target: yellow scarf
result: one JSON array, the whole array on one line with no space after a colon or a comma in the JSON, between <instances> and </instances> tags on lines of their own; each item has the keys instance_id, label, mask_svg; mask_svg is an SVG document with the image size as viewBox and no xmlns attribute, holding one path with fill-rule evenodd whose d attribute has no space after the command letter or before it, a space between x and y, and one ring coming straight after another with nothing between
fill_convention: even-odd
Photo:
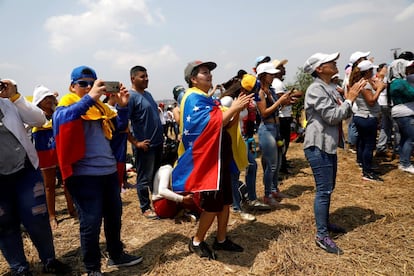
<instances>
[{"instance_id":1,"label":"yellow scarf","mask_svg":"<svg viewBox=\"0 0 414 276\"><path fill-rule=\"evenodd\" d=\"M42 127L33 127L32 130L33 133L38 132L36 131L47 130L52 129L52 119L48 120L47 121Z\"/></svg>"},{"instance_id":2,"label":"yellow scarf","mask_svg":"<svg viewBox=\"0 0 414 276\"><path fill-rule=\"evenodd\" d=\"M99 100L97 100L95 104L88 109L85 115L81 115L81 118L85 120L102 120L102 127L105 137L110 140L112 139L112 133L115 129L111 119L117 116L117 113L113 111L106 105ZM58 105L59 106L68 106L73 104L77 102L81 99L76 93L69 93L62 97Z\"/></svg>"}]
</instances>

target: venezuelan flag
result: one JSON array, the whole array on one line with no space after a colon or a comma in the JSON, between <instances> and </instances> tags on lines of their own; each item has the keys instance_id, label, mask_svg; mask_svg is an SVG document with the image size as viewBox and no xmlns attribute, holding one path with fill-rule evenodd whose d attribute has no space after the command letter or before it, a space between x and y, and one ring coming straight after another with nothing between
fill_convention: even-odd
<instances>
[{"instance_id":1,"label":"venezuelan flag","mask_svg":"<svg viewBox=\"0 0 414 276\"><path fill-rule=\"evenodd\" d=\"M49 168L57 165L57 158L55 144L52 127L52 121L49 119L48 123L41 127L34 127L32 130L32 135L34 143L39 159L39 168Z\"/></svg>"},{"instance_id":2,"label":"venezuelan flag","mask_svg":"<svg viewBox=\"0 0 414 276\"><path fill-rule=\"evenodd\" d=\"M182 135L182 139L179 149L179 158L172 174L172 187L174 192L194 192L218 190L220 179L220 154L222 127L222 112L217 102L208 97L206 93L196 88L190 88L185 94L181 104L180 115L180 131Z\"/></svg>"},{"instance_id":3,"label":"venezuelan flag","mask_svg":"<svg viewBox=\"0 0 414 276\"><path fill-rule=\"evenodd\" d=\"M61 100L56 110L53 115L53 133L54 133L59 166L62 174L62 178L65 179L73 174L72 165L83 157L85 152L85 139L81 115L86 113L87 107L85 108L82 103L76 104L71 104L66 103L68 93ZM87 97L85 97L79 101L86 101Z\"/></svg>"}]
</instances>

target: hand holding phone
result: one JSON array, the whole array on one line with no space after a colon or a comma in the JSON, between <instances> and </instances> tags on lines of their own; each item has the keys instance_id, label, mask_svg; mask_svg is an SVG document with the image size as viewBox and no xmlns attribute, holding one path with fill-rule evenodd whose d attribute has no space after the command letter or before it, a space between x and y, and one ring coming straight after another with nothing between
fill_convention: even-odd
<instances>
[{"instance_id":1,"label":"hand holding phone","mask_svg":"<svg viewBox=\"0 0 414 276\"><path fill-rule=\"evenodd\" d=\"M120 82L116 81L104 81L104 84L106 93L116 93L120 92Z\"/></svg>"}]
</instances>

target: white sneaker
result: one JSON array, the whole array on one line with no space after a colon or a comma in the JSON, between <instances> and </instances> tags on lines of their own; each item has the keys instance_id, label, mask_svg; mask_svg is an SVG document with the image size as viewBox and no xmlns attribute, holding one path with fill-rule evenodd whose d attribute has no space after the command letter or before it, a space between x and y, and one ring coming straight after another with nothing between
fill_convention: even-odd
<instances>
[{"instance_id":1,"label":"white sneaker","mask_svg":"<svg viewBox=\"0 0 414 276\"><path fill-rule=\"evenodd\" d=\"M249 202L249 207L253 209L260 210L269 210L272 208L269 205L262 202L256 199L257 200L253 200Z\"/></svg>"},{"instance_id":2,"label":"white sneaker","mask_svg":"<svg viewBox=\"0 0 414 276\"><path fill-rule=\"evenodd\" d=\"M414 167L413 165L407 166L409 167L404 167L401 165L400 164L398 168L403 171L406 172L413 174L414 174Z\"/></svg>"},{"instance_id":3,"label":"white sneaker","mask_svg":"<svg viewBox=\"0 0 414 276\"><path fill-rule=\"evenodd\" d=\"M256 220L256 217L253 215L242 211L239 213L241 218L245 221L251 222Z\"/></svg>"}]
</instances>

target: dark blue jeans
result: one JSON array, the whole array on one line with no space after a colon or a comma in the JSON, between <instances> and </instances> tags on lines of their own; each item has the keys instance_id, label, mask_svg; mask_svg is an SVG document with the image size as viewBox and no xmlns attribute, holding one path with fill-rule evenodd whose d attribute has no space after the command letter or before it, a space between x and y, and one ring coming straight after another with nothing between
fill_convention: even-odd
<instances>
[{"instance_id":1,"label":"dark blue jeans","mask_svg":"<svg viewBox=\"0 0 414 276\"><path fill-rule=\"evenodd\" d=\"M331 196L336 184L337 164L337 154L329 154L316 147L309 147L304 150L307 159L312 169L316 186L316 193L314 203L314 209L317 232L317 237L322 238L329 235L328 229L329 219L329 212Z\"/></svg>"},{"instance_id":2,"label":"dark blue jeans","mask_svg":"<svg viewBox=\"0 0 414 276\"><path fill-rule=\"evenodd\" d=\"M34 169L30 165L25 168L11 175L0 175L0 185L2 190L0 194L0 248L11 269L14 271L30 268L24 253L24 249L20 227L21 222L27 230L42 262L47 264L47 261L55 258L53 239L47 211L45 194L43 182L40 171Z\"/></svg>"},{"instance_id":3,"label":"dark blue jeans","mask_svg":"<svg viewBox=\"0 0 414 276\"><path fill-rule=\"evenodd\" d=\"M253 201L257 199L256 190L256 183L257 167L257 163L255 159L254 155L249 149L248 152L248 160L249 164L246 170L245 179L245 181L247 188L249 200Z\"/></svg>"},{"instance_id":4,"label":"dark blue jeans","mask_svg":"<svg viewBox=\"0 0 414 276\"><path fill-rule=\"evenodd\" d=\"M149 191L153 191L153 181L155 174L161 165L162 145L152 148L145 152L139 149L135 149L136 164L137 176L137 192L140 203L140 206L142 213L151 208L151 203L149 195Z\"/></svg>"},{"instance_id":5,"label":"dark blue jeans","mask_svg":"<svg viewBox=\"0 0 414 276\"><path fill-rule=\"evenodd\" d=\"M378 119L374 117L362 118L364 117L354 116L354 121L357 128L358 135L357 152L357 160L362 164L362 168L364 173L368 173L372 172L372 165L373 153L376 147L376 139L377 133Z\"/></svg>"},{"instance_id":6,"label":"dark blue jeans","mask_svg":"<svg viewBox=\"0 0 414 276\"><path fill-rule=\"evenodd\" d=\"M408 116L404 117L399 117L395 118L399 128L401 136L400 147L400 164L404 167L409 167L411 164L410 160L413 149L414 143L414 116Z\"/></svg>"},{"instance_id":7,"label":"dark blue jeans","mask_svg":"<svg viewBox=\"0 0 414 276\"><path fill-rule=\"evenodd\" d=\"M107 250L111 258L115 258L119 257L123 250L123 246L120 237L122 208L122 204L120 194L120 187L118 181L118 176L116 172L114 174L99 176L75 176L69 177L66 181L66 185L72 197L78 212L80 224L80 239L84 265L87 271L100 271L101 263L101 254L99 244L99 237L103 218L104 220L104 229L106 240Z\"/></svg>"}]
</instances>

